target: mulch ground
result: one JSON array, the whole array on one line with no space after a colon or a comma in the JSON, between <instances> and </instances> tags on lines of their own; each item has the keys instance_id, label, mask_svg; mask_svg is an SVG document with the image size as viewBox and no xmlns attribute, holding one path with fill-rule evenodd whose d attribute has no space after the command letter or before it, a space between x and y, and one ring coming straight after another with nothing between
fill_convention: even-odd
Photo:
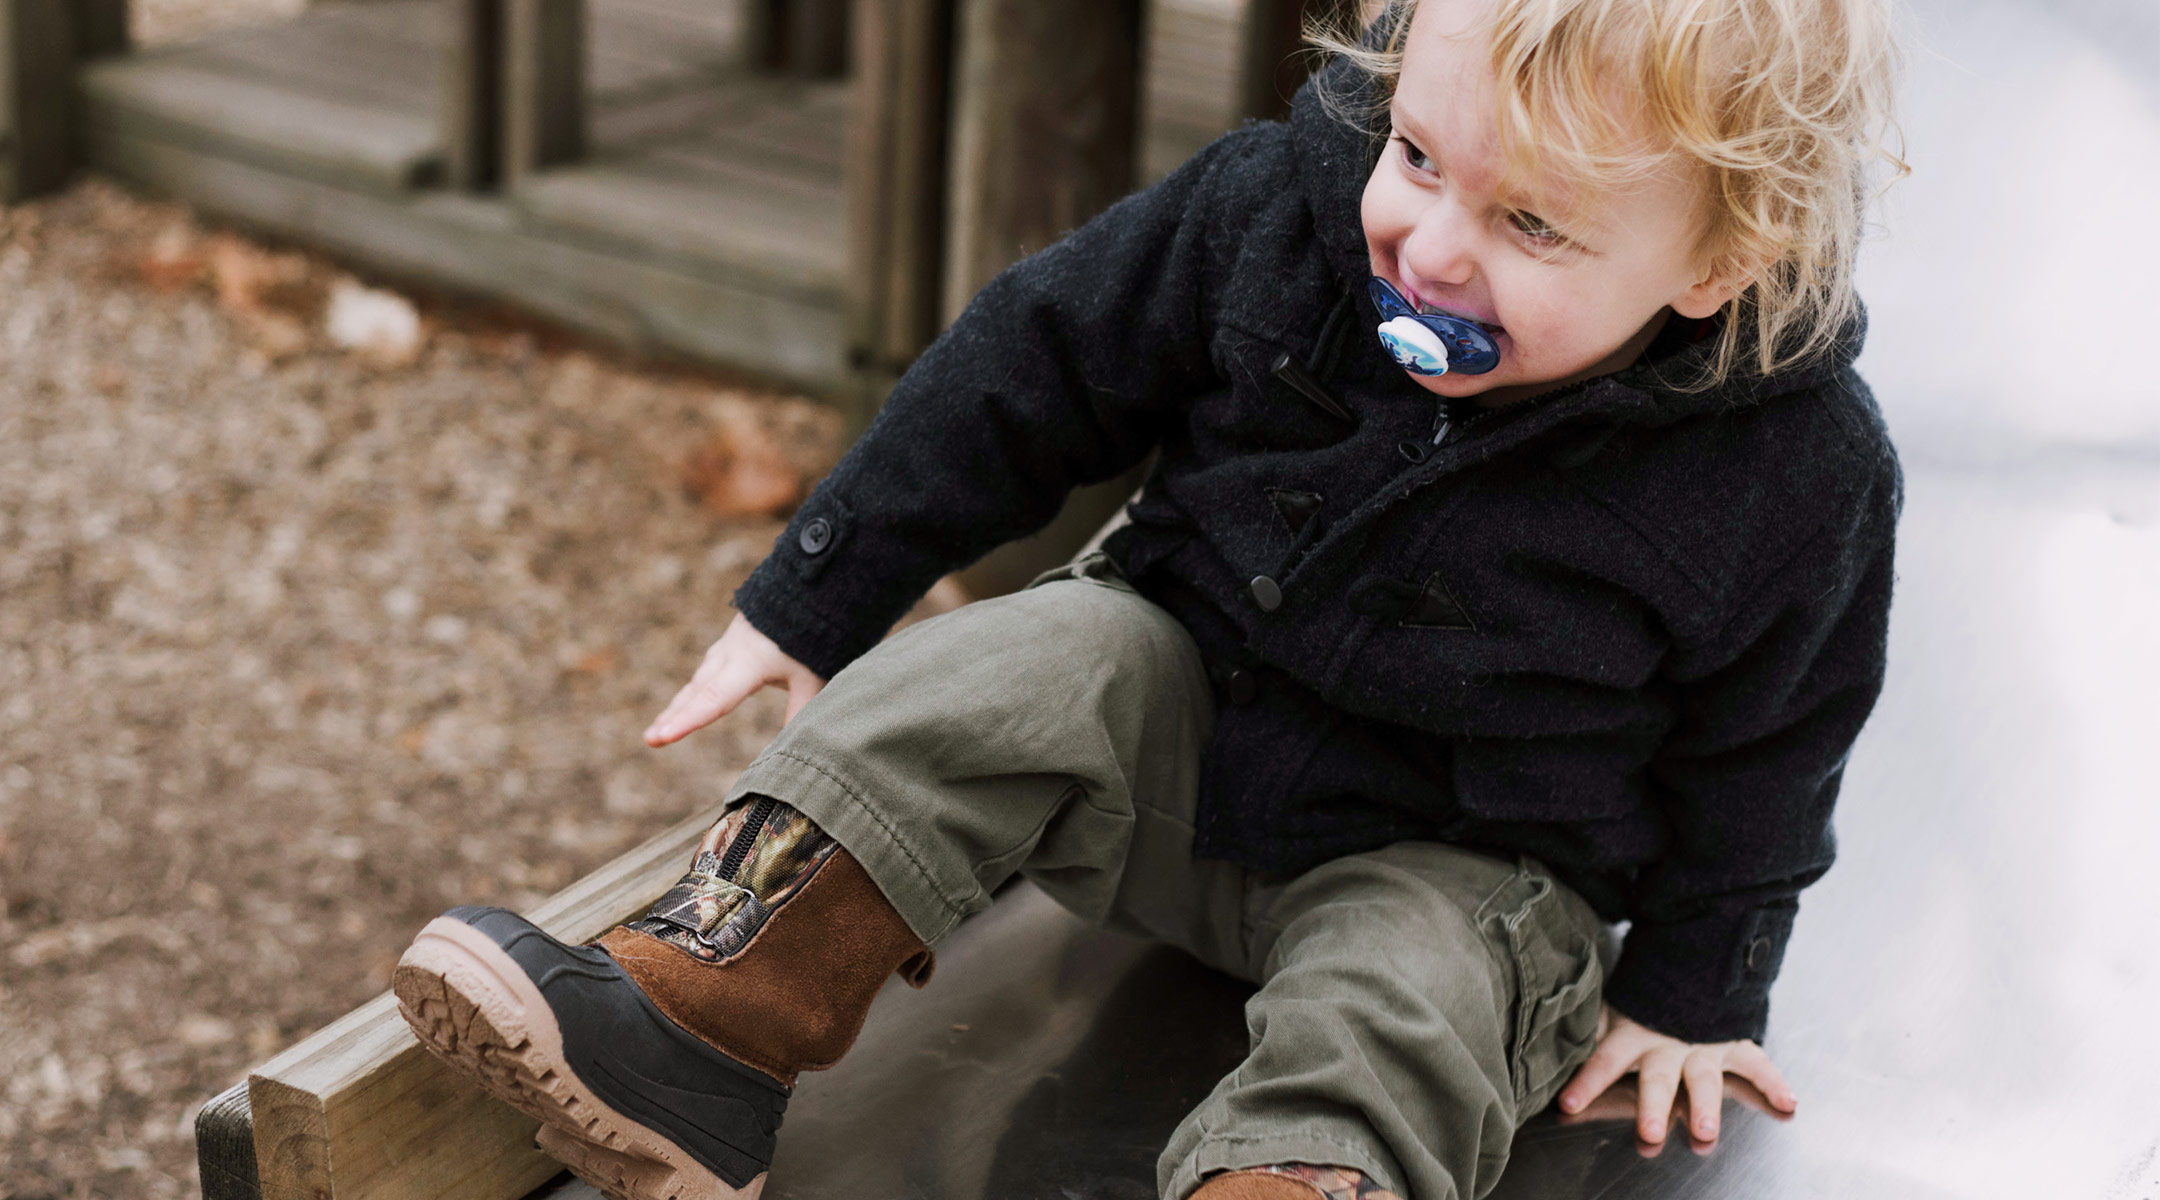
<instances>
[{"instance_id":1,"label":"mulch ground","mask_svg":"<svg viewBox=\"0 0 2160 1200\"><path fill-rule=\"evenodd\" d=\"M730 592L769 549L791 506L841 450L841 422L824 406L683 374L639 369L532 329L421 306L418 337L339 345L324 316L340 294L397 317L403 299L366 291L331 263L206 230L184 212L94 182L0 216L0 1200L194 1195L193 1111L252 1064L380 991L411 932L453 903L529 904L714 798L778 726L782 698L770 693L684 744L655 753L638 735L728 621Z\"/></svg>"}]
</instances>

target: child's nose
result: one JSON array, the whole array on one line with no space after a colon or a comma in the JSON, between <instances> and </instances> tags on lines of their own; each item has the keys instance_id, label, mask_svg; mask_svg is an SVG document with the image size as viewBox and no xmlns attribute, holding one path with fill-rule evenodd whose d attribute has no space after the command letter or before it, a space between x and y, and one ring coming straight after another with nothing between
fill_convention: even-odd
<instances>
[{"instance_id":1,"label":"child's nose","mask_svg":"<svg viewBox=\"0 0 2160 1200\"><path fill-rule=\"evenodd\" d=\"M1428 206L1412 229L1403 247L1404 265L1415 281L1452 285L1467 284L1477 273L1477 238L1474 224L1458 205L1446 200Z\"/></svg>"}]
</instances>

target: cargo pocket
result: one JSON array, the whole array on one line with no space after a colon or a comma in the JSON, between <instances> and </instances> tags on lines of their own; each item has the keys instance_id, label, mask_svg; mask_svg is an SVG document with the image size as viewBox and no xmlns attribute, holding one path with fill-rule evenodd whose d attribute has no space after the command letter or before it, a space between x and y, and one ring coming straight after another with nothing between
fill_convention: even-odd
<instances>
[{"instance_id":1,"label":"cargo pocket","mask_svg":"<svg viewBox=\"0 0 2160 1200\"><path fill-rule=\"evenodd\" d=\"M1508 1053L1518 1124L1543 1109L1595 1047L1602 989L1602 970L1593 939L1570 914L1554 880L1540 870L1525 866L1480 909L1479 924L1496 940L1515 968L1515 987L1511 1012Z\"/></svg>"}]
</instances>

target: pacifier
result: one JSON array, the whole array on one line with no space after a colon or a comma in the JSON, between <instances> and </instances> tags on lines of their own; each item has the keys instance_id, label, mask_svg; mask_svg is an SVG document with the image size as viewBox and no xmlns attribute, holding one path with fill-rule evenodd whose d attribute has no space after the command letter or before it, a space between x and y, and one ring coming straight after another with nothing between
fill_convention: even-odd
<instances>
[{"instance_id":1,"label":"pacifier","mask_svg":"<svg viewBox=\"0 0 2160 1200\"><path fill-rule=\"evenodd\" d=\"M1439 376L1452 371L1472 375L1489 372L1499 364L1501 356L1498 345L1484 327L1475 322L1443 314L1420 313L1385 280L1376 276L1370 281L1369 295L1383 320L1376 333L1397 364L1416 375Z\"/></svg>"}]
</instances>

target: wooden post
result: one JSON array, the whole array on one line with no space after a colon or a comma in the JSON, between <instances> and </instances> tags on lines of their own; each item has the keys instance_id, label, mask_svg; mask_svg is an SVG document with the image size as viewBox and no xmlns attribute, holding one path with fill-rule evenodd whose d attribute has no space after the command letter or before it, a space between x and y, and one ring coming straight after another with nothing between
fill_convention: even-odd
<instances>
[{"instance_id":1,"label":"wooden post","mask_svg":"<svg viewBox=\"0 0 2160 1200\"><path fill-rule=\"evenodd\" d=\"M847 69L850 50L850 14L853 0L757 0L748 7L750 61L762 69L800 79L840 78Z\"/></svg>"},{"instance_id":2,"label":"wooden post","mask_svg":"<svg viewBox=\"0 0 2160 1200\"><path fill-rule=\"evenodd\" d=\"M949 78L953 17L952 0L856 0L852 16L850 102L845 167L848 255L847 323L850 359L860 374L862 397L851 414L858 429L866 422L884 387L926 347L939 329L939 279L943 259Z\"/></svg>"},{"instance_id":3,"label":"wooden post","mask_svg":"<svg viewBox=\"0 0 2160 1200\"><path fill-rule=\"evenodd\" d=\"M1305 72L1300 70L1293 55L1300 44L1305 0L1249 0L1241 31L1233 113L1238 116L1266 120L1287 116L1290 96L1303 81Z\"/></svg>"},{"instance_id":4,"label":"wooden post","mask_svg":"<svg viewBox=\"0 0 2160 1200\"><path fill-rule=\"evenodd\" d=\"M123 53L130 47L128 0L75 0L74 52L79 61Z\"/></svg>"},{"instance_id":5,"label":"wooden post","mask_svg":"<svg viewBox=\"0 0 2160 1200\"><path fill-rule=\"evenodd\" d=\"M586 14L584 0L508 0L504 24L502 179L510 188L535 171L576 161L584 155L586 139L585 58Z\"/></svg>"},{"instance_id":6,"label":"wooden post","mask_svg":"<svg viewBox=\"0 0 2160 1200\"><path fill-rule=\"evenodd\" d=\"M960 0L948 233L941 312L949 322L997 272L1088 220L1132 188L1136 170L1143 6L1138 0ZM1076 491L1048 529L999 549L960 575L968 591L978 597L1014 591L1035 575L1070 558L1133 493L1138 474Z\"/></svg>"},{"instance_id":7,"label":"wooden post","mask_svg":"<svg viewBox=\"0 0 2160 1200\"><path fill-rule=\"evenodd\" d=\"M443 0L439 10L447 24L442 94L439 105L446 183L453 188L474 192L492 188L500 182L503 85L503 0Z\"/></svg>"},{"instance_id":8,"label":"wooden post","mask_svg":"<svg viewBox=\"0 0 2160 1200\"><path fill-rule=\"evenodd\" d=\"M1265 120L1287 117L1291 98L1309 76L1319 60L1306 50L1302 31L1308 16L1334 22L1357 0L1249 0L1241 36L1234 112L1241 117Z\"/></svg>"},{"instance_id":9,"label":"wooden post","mask_svg":"<svg viewBox=\"0 0 2160 1200\"><path fill-rule=\"evenodd\" d=\"M1131 189L1135 176L1142 6L1139 0L961 0L943 314L948 322L997 271L1075 228Z\"/></svg>"},{"instance_id":10,"label":"wooden post","mask_svg":"<svg viewBox=\"0 0 2160 1200\"><path fill-rule=\"evenodd\" d=\"M73 171L73 126L72 79L75 62L73 25L69 10L71 0L0 0L0 202L16 202L60 187Z\"/></svg>"}]
</instances>

